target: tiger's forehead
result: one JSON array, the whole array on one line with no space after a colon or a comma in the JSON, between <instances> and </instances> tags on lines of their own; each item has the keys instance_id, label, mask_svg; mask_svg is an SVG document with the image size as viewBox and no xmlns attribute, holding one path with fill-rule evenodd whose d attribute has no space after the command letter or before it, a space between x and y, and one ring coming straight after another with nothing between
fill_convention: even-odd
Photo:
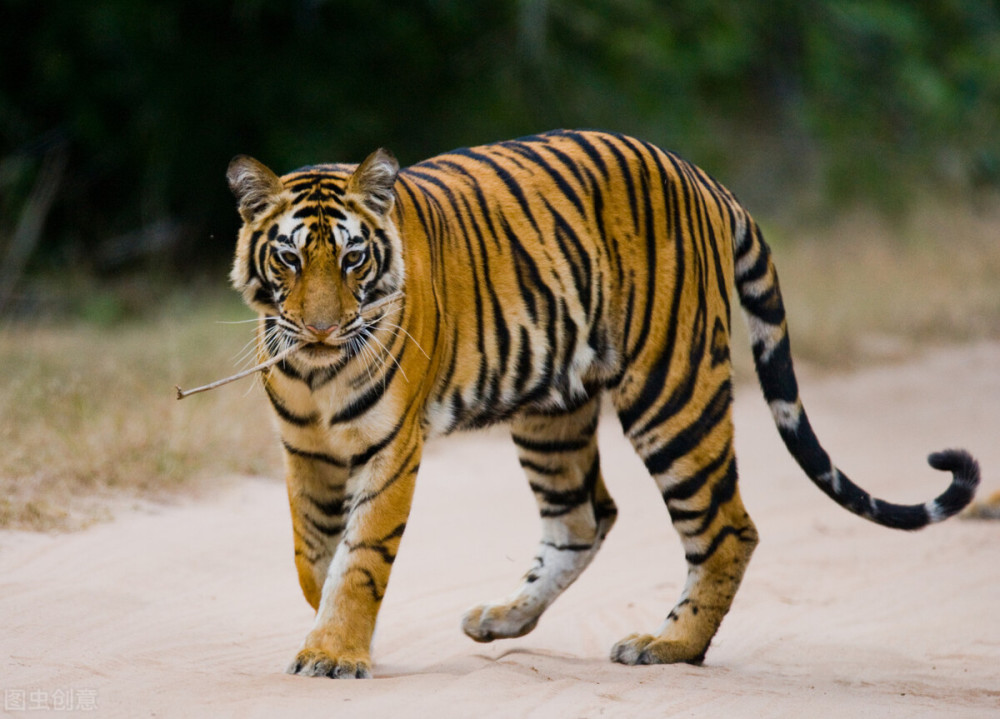
<instances>
[{"instance_id":1,"label":"tiger's forehead","mask_svg":"<svg viewBox=\"0 0 1000 719\"><path fill-rule=\"evenodd\" d=\"M320 200L331 197L343 198L347 182L355 166L351 165L330 164L311 166L297 170L283 176L281 180L286 190L293 194L296 202L308 199Z\"/></svg>"},{"instance_id":2,"label":"tiger's forehead","mask_svg":"<svg viewBox=\"0 0 1000 719\"><path fill-rule=\"evenodd\" d=\"M276 241L302 248L317 242L328 242L338 247L354 244L369 236L371 230L344 204L345 187L353 167L341 165L323 165L311 167L285 175L281 179L289 196L290 206L277 221Z\"/></svg>"}]
</instances>

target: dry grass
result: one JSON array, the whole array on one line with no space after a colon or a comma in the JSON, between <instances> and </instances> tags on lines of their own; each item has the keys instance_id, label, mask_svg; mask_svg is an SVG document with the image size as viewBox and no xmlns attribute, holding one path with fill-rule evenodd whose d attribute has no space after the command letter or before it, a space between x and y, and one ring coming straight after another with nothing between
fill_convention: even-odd
<instances>
[{"instance_id":1,"label":"dry grass","mask_svg":"<svg viewBox=\"0 0 1000 719\"><path fill-rule=\"evenodd\" d=\"M260 392L250 392L253 380L178 402L175 397L174 384L190 385L222 376L233 366L233 357L253 334L253 324L223 325L216 321L253 317L234 300L201 297L204 303L176 302L153 318L106 327L67 322L35 327L21 325L0 329L0 441L4 449L0 462L0 527L73 528L105 515L110 504L137 497L164 498L177 491L206 486L205 479L232 473L278 474L281 465L266 404Z\"/></svg>"},{"instance_id":2,"label":"dry grass","mask_svg":"<svg viewBox=\"0 0 1000 719\"><path fill-rule=\"evenodd\" d=\"M217 324L251 317L234 296L201 292L193 297L174 294L153 317L110 324L62 321L27 327L22 323L0 329L0 526L41 529L76 527L108 515L116 504L141 498L161 499L210 486L226 473L280 475L280 458L266 402L249 380L177 402L173 385L191 386L228 375L241 348L252 335L252 324ZM1000 336L1000 215L930 211L893 226L864 215L846 218L821 231L798 231L793 242L777 228L768 228L785 295L796 358L805 364L838 371L912 356L926 346ZM748 351L736 352L740 374L749 374ZM745 331L735 342L746 347Z\"/></svg>"},{"instance_id":3,"label":"dry grass","mask_svg":"<svg viewBox=\"0 0 1000 719\"><path fill-rule=\"evenodd\" d=\"M879 218L862 214L845 217L825 229L799 232L792 243L781 237L772 243L781 281L796 356L820 367L848 370L877 361L906 359L929 345L1000 337L1000 207L992 212L919 211L909 219L892 224Z\"/></svg>"}]
</instances>

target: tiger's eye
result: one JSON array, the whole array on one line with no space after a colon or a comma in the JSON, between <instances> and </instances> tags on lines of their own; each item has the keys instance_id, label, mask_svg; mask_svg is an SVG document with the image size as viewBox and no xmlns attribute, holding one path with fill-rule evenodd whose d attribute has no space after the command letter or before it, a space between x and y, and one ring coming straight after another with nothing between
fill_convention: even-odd
<instances>
[{"instance_id":1,"label":"tiger's eye","mask_svg":"<svg viewBox=\"0 0 1000 719\"><path fill-rule=\"evenodd\" d=\"M281 262L294 271L299 271L301 263L298 253L293 250L285 248L283 248L277 251L277 257Z\"/></svg>"},{"instance_id":2,"label":"tiger's eye","mask_svg":"<svg viewBox=\"0 0 1000 719\"><path fill-rule=\"evenodd\" d=\"M365 256L365 252L362 250L353 250L345 253L343 260L343 264L345 268L349 269L361 263Z\"/></svg>"}]
</instances>

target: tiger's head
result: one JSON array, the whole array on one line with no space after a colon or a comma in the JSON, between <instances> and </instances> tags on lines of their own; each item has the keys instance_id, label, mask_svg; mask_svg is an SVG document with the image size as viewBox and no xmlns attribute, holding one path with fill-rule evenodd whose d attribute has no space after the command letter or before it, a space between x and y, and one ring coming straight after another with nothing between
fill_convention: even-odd
<instances>
[{"instance_id":1,"label":"tiger's head","mask_svg":"<svg viewBox=\"0 0 1000 719\"><path fill-rule=\"evenodd\" d=\"M358 353L402 290L404 271L401 242L391 215L395 200L393 186L400 166L391 153L380 148L354 169L339 165L316 166L281 177L253 158L238 155L230 164L226 175L243 221L230 278L234 287L241 292L247 304L266 318L266 339L273 353L300 343L303 347L294 355L306 365L326 366Z\"/></svg>"}]
</instances>

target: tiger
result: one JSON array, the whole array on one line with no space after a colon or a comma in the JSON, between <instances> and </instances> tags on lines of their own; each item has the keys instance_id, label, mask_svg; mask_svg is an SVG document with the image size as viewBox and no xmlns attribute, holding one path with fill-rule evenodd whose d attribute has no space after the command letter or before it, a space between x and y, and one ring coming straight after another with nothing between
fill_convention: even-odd
<instances>
[{"instance_id":1,"label":"tiger","mask_svg":"<svg viewBox=\"0 0 1000 719\"><path fill-rule=\"evenodd\" d=\"M628 665L701 662L734 598L759 537L738 490L732 423L731 302L734 287L749 329L758 380L785 447L816 486L848 511L886 527L911 530L944 520L970 504L979 480L979 464L966 450L951 449L929 455L930 466L953 475L946 491L921 505L898 505L874 498L837 468L816 438L800 399L777 272L758 225L733 194L700 168L644 140L609 132L563 130L444 153L403 169L390 151L378 148L359 164L317 164L280 177L251 156L236 156L226 174L242 220L230 280L258 316L257 353L262 360L288 355L260 375L281 438L299 584L316 617L287 672L300 676L370 678L372 633L407 522L425 441L452 433L506 422L543 525L537 552L513 593L471 608L460 620L463 632L478 643L523 636L534 628L545 610L588 566L616 521L617 509L602 476L596 433L604 396L661 494L685 553L688 576L676 604L652 633L631 633L612 646L611 660Z\"/></svg>"}]
</instances>

